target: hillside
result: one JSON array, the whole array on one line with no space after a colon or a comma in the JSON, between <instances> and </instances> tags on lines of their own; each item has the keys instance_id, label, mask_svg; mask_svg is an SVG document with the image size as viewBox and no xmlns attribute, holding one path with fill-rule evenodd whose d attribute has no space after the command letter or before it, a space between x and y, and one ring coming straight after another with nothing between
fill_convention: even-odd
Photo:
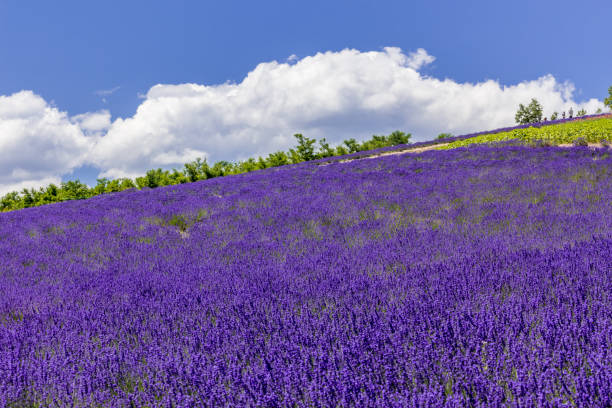
<instances>
[{"instance_id":1,"label":"hillside","mask_svg":"<svg viewBox=\"0 0 612 408\"><path fill-rule=\"evenodd\" d=\"M612 402L612 317L610 253L612 249L612 158L608 149L533 147L507 144L384 156L369 160L315 161L152 190L129 191L0 214L0 406L262 406L378 406L383 407L610 406Z\"/></svg>"},{"instance_id":2,"label":"hillside","mask_svg":"<svg viewBox=\"0 0 612 408\"><path fill-rule=\"evenodd\" d=\"M355 159L407 152L416 153L434 148L450 149L475 144L487 144L510 141L521 144L559 145L561 144L608 145L612 138L612 113L593 115L527 124L456 136L442 133L435 140L409 144L412 134L399 131L395 131L388 135L373 135L371 139L358 142L353 138L345 140L334 148L323 138L318 141L319 147L315 148L317 140L306 137L301 134L295 134L298 144L294 149L269 153L267 157L251 158L237 162L219 161L210 166L205 159L200 158L185 164L183 169L164 170L160 168L148 170L142 177L109 179L105 178L97 179L97 184L91 187L77 180L71 180L57 185L52 183L45 187L25 189L4 194L0 199L0 212L5 212L66 201L89 198L94 196L133 189L156 188L171 185L177 185L231 175L241 174L269 168L301 163L306 161L319 164L350 161Z\"/></svg>"}]
</instances>

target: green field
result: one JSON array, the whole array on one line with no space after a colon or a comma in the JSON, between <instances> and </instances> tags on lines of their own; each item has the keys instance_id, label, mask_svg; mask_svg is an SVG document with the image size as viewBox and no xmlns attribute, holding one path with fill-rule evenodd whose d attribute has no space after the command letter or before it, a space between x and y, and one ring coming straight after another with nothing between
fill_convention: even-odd
<instances>
[{"instance_id":1,"label":"green field","mask_svg":"<svg viewBox=\"0 0 612 408\"><path fill-rule=\"evenodd\" d=\"M612 141L612 118L607 117L599 119L578 121L540 127L532 127L520 129L515 129L511 131L492 134L486 134L467 139L456 141L437 148L440 149L450 149L467 146L474 144L487 144L510 141L517 141L529 144L535 144L541 142L548 143L553 145L570 144L577 142L579 140L589 143L608 143Z\"/></svg>"}]
</instances>

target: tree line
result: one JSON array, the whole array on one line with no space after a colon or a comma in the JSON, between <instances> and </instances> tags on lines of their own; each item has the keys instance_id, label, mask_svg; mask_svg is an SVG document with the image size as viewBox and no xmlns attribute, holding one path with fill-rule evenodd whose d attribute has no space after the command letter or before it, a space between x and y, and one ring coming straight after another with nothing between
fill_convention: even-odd
<instances>
[{"instance_id":1,"label":"tree line","mask_svg":"<svg viewBox=\"0 0 612 408\"><path fill-rule=\"evenodd\" d=\"M186 163L182 169L164 170L160 168L148 170L144 176L133 179L127 178L110 179L106 178L97 179L97 185L90 187L78 180L62 182L58 185L52 184L37 189L33 188L11 192L0 198L0 212L8 211L77 199L84 199L102 194L122 191L130 189L157 188L163 186L183 184L218 177L249 172L268 168L354 153L369 150L409 143L412 134L399 131L395 131L388 135L373 135L371 139L364 141L360 143L353 138L346 140L340 145L333 147L323 138L318 141L299 134L294 135L297 145L287 151L279 151L269 154L265 157L251 158L238 162L219 161L211 165L207 162L206 158L198 158L192 162Z\"/></svg>"},{"instance_id":2,"label":"tree line","mask_svg":"<svg viewBox=\"0 0 612 408\"><path fill-rule=\"evenodd\" d=\"M543 109L541 104L533 97L527 106L520 104L515 115L515 119L516 123L522 125L524 124L544 122L548 121L548 117L543 117ZM551 114L550 120L556 120L560 118L565 119L574 117L574 112L571 106L567 113L563 111L560 116L556 111ZM612 85L608 90L609 96L603 100L605 105L612 110ZM587 115L587 111L585 109L581 109L576 113L576 117L581 117ZM596 114L603 113L600 107L595 113Z\"/></svg>"}]
</instances>

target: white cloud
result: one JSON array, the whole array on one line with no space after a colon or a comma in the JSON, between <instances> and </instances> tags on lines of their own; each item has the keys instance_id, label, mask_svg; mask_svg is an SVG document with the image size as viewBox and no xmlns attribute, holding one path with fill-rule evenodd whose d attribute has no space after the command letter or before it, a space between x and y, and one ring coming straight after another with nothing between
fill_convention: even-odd
<instances>
[{"instance_id":1,"label":"white cloud","mask_svg":"<svg viewBox=\"0 0 612 408\"><path fill-rule=\"evenodd\" d=\"M113 176L142 174L145 170L159 166L181 166L192 152L206 152L210 161L242 159L294 146L293 134L297 133L338 143L347 138L365 139L376 133L387 133L397 129L412 132L415 140L431 139L441 132L462 133L511 125L519 103L528 103L531 97L538 98L545 108L545 114L584 106L591 113L603 104L595 99L579 104L572 100L574 89L572 83L560 83L551 75L509 86L501 86L498 82L490 80L472 84L420 75L419 69L435 60L423 48L407 54L398 48L389 47L377 52L362 52L352 49L321 53L300 59L289 57L287 64L274 61L260 64L239 83L228 83L210 86L197 84L157 85L151 88L134 116L116 120L106 135L96 145L91 156L94 164L105 170L104 175Z\"/></svg>"},{"instance_id":2,"label":"white cloud","mask_svg":"<svg viewBox=\"0 0 612 408\"><path fill-rule=\"evenodd\" d=\"M157 163L161 166L171 165L179 163L181 164L193 161L199 158L207 157L207 153L204 151L195 150L187 148L180 151L170 150L159 154L153 158L153 162Z\"/></svg>"},{"instance_id":3,"label":"white cloud","mask_svg":"<svg viewBox=\"0 0 612 408\"><path fill-rule=\"evenodd\" d=\"M93 93L97 95L100 96L109 96L111 95L120 89L120 86L117 86L110 89L102 90L98 90Z\"/></svg>"},{"instance_id":4,"label":"white cloud","mask_svg":"<svg viewBox=\"0 0 612 408\"><path fill-rule=\"evenodd\" d=\"M54 184L59 186L61 179L60 177L47 177L43 178L39 178L30 180L24 180L13 183L5 184L0 185L0 197L9 192L21 192L25 188L30 189L32 188L37 189L43 186L47 186L50 184Z\"/></svg>"},{"instance_id":5,"label":"white cloud","mask_svg":"<svg viewBox=\"0 0 612 408\"><path fill-rule=\"evenodd\" d=\"M76 115L70 118L72 122L78 125L86 135L102 136L111 126L111 116L109 110L102 110L97 112L92 112Z\"/></svg>"},{"instance_id":6,"label":"white cloud","mask_svg":"<svg viewBox=\"0 0 612 408\"><path fill-rule=\"evenodd\" d=\"M66 114L51 106L40 97L29 91L22 91L8 96L0 96L0 194L24 187L36 187L59 181L61 175L67 173L84 162L85 156L93 145L93 140L84 136L80 128L69 120Z\"/></svg>"},{"instance_id":7,"label":"white cloud","mask_svg":"<svg viewBox=\"0 0 612 408\"><path fill-rule=\"evenodd\" d=\"M427 53L423 48L419 48L416 52L411 52L409 55L405 65L415 70L418 70L424 66L432 63L436 58ZM401 52L396 48L392 50Z\"/></svg>"},{"instance_id":8,"label":"white cloud","mask_svg":"<svg viewBox=\"0 0 612 408\"><path fill-rule=\"evenodd\" d=\"M361 140L398 129L413 133L413 141L428 140L443 132L458 134L512 125L517 106L535 97L542 103L547 117L554 111L585 108L590 114L604 105L595 99L578 103L574 100L574 85L560 82L550 75L509 86L491 80L474 83L464 83L422 75L419 70L435 60L423 48L407 54L398 48L388 47L381 51L363 52L352 49L321 53L303 58L291 57L284 63L275 61L258 64L240 83L157 85L150 88L133 116L112 121L109 111L92 112L69 117L30 91L0 97L0 193L13 186L68 174L83 163L102 168L101 176L140 176L148 169L180 167L186 162L205 155L211 163L220 160L237 160L294 147L293 133L302 133L311 138L325 138L333 144L352 137Z\"/></svg>"}]
</instances>

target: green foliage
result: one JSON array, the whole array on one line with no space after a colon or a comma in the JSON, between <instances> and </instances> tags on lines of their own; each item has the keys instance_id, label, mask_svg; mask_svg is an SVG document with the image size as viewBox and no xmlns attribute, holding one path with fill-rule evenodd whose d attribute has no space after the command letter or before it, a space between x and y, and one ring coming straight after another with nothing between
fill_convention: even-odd
<instances>
[{"instance_id":1,"label":"green foliage","mask_svg":"<svg viewBox=\"0 0 612 408\"><path fill-rule=\"evenodd\" d=\"M581 117L587 115L587 111L584 109L580 109L577 113L577 117Z\"/></svg>"},{"instance_id":2,"label":"green foliage","mask_svg":"<svg viewBox=\"0 0 612 408\"><path fill-rule=\"evenodd\" d=\"M612 110L612 86L610 86L608 90L609 95L607 96L609 97L605 98L604 103L608 108Z\"/></svg>"},{"instance_id":3,"label":"green foliage","mask_svg":"<svg viewBox=\"0 0 612 408\"><path fill-rule=\"evenodd\" d=\"M345 146L344 145L340 145L336 147L336 155L338 156L342 156L348 154L349 152Z\"/></svg>"},{"instance_id":4,"label":"green foliage","mask_svg":"<svg viewBox=\"0 0 612 408\"><path fill-rule=\"evenodd\" d=\"M395 131L387 136L373 135L371 139L360 143L353 138L346 140L340 145L334 148L324 138L319 141L319 150L315 151L316 140L305 137L301 134L294 134L298 144L295 149L291 149L287 152L279 151L270 154L266 157L251 158L235 163L220 161L210 166L205 158L200 158L185 164L182 170L164 170L160 168L149 170L145 175L134 180L127 178L110 179L106 178L97 179L97 184L91 188L78 180L65 182L58 186L51 184L45 188L35 189L24 189L20 192L11 192L0 198L0 211L8 211L63 201L88 198L97 195L122 191L135 188L153 188L199 181L233 174L237 174L311 160L384 147L408 143L412 134L399 131ZM173 221L180 230L185 226L181 224L181 218Z\"/></svg>"},{"instance_id":5,"label":"green foliage","mask_svg":"<svg viewBox=\"0 0 612 408\"><path fill-rule=\"evenodd\" d=\"M544 142L555 145L572 143L576 140L581 138L588 143L600 143L605 140L612 141L612 118L602 118L598 119L582 120L547 126L537 128L532 127L493 134L487 134L454 142L448 145L440 147L439 149L449 149L468 146L474 144L505 142L505 141L516 140L520 141L524 143L533 144Z\"/></svg>"},{"instance_id":6,"label":"green foliage","mask_svg":"<svg viewBox=\"0 0 612 408\"><path fill-rule=\"evenodd\" d=\"M61 187L59 193L60 200L58 201L63 201L88 198L92 195L87 185L77 180L75 181L61 182ZM56 186L50 185L48 189Z\"/></svg>"},{"instance_id":7,"label":"green foliage","mask_svg":"<svg viewBox=\"0 0 612 408\"><path fill-rule=\"evenodd\" d=\"M398 130L397 130L393 132L387 137L387 145L397 145L410 143L409 142L412 135L409 133L405 133Z\"/></svg>"},{"instance_id":8,"label":"green foliage","mask_svg":"<svg viewBox=\"0 0 612 408\"><path fill-rule=\"evenodd\" d=\"M174 226L178 227L180 231L185 232L189 226L189 221L185 215L175 215L169 220L168 224Z\"/></svg>"},{"instance_id":9,"label":"green foliage","mask_svg":"<svg viewBox=\"0 0 612 408\"><path fill-rule=\"evenodd\" d=\"M238 173L244 173L252 171L258 170L257 162L254 158L250 158L246 160L238 163L237 166Z\"/></svg>"},{"instance_id":10,"label":"green foliage","mask_svg":"<svg viewBox=\"0 0 612 408\"><path fill-rule=\"evenodd\" d=\"M318 157L321 158L331 157L335 155L335 153L334 149L330 147L325 138L323 138L319 141L320 147L320 151L319 149Z\"/></svg>"},{"instance_id":11,"label":"green foliage","mask_svg":"<svg viewBox=\"0 0 612 408\"><path fill-rule=\"evenodd\" d=\"M277 151L279 152L269 154L266 160L266 166L271 167L275 167L290 164L290 159L288 155L284 152L282 151Z\"/></svg>"},{"instance_id":12,"label":"green foliage","mask_svg":"<svg viewBox=\"0 0 612 408\"><path fill-rule=\"evenodd\" d=\"M551 116L551 119L552 121L557 120L559 116L558 112L555 111Z\"/></svg>"},{"instance_id":13,"label":"green foliage","mask_svg":"<svg viewBox=\"0 0 612 408\"><path fill-rule=\"evenodd\" d=\"M443 139L446 139L452 137L453 135L449 133L441 133L435 138L439 140Z\"/></svg>"},{"instance_id":14,"label":"green foliage","mask_svg":"<svg viewBox=\"0 0 612 408\"><path fill-rule=\"evenodd\" d=\"M371 139L360 144L353 138L345 140L342 145L341 145L336 148L336 155L341 155L354 153L362 151L371 150L389 146L393 146L403 144L408 144L412 134L396 130L387 136L381 135L373 135Z\"/></svg>"},{"instance_id":15,"label":"green foliage","mask_svg":"<svg viewBox=\"0 0 612 408\"><path fill-rule=\"evenodd\" d=\"M136 184L131 179L127 178L121 178L110 180L106 178L100 178L102 179L97 179L97 183L93 190L92 196L107 193L123 191L128 189L135 188Z\"/></svg>"},{"instance_id":16,"label":"green foliage","mask_svg":"<svg viewBox=\"0 0 612 408\"><path fill-rule=\"evenodd\" d=\"M0 199L0 211L7 211L12 209L16 209L23 208L20 204L21 204L21 198L18 192L9 192Z\"/></svg>"},{"instance_id":17,"label":"green foliage","mask_svg":"<svg viewBox=\"0 0 612 408\"><path fill-rule=\"evenodd\" d=\"M136 182L137 186L141 189L146 187L149 188L154 188L165 185L164 180L165 182L164 171L160 168L153 170L149 170L144 177L140 177L136 178Z\"/></svg>"},{"instance_id":18,"label":"green foliage","mask_svg":"<svg viewBox=\"0 0 612 408\"><path fill-rule=\"evenodd\" d=\"M209 177L210 171L209 167L207 163L206 159L197 158L196 160L185 164L183 172L187 178L188 182L193 182L206 179Z\"/></svg>"},{"instance_id":19,"label":"green foliage","mask_svg":"<svg viewBox=\"0 0 612 408\"><path fill-rule=\"evenodd\" d=\"M350 138L352 139L345 140L344 143L344 144L347 148L349 153L354 153L359 151L359 145L354 138Z\"/></svg>"},{"instance_id":20,"label":"green foliage","mask_svg":"<svg viewBox=\"0 0 612 408\"><path fill-rule=\"evenodd\" d=\"M305 137L301 134L294 134L294 136L297 140L298 144L296 148L296 151L300 158L300 161L309 161L315 159L315 155L314 146L316 142L316 139L312 139Z\"/></svg>"},{"instance_id":21,"label":"green foliage","mask_svg":"<svg viewBox=\"0 0 612 408\"><path fill-rule=\"evenodd\" d=\"M515 121L520 124L536 123L542 121L542 107L538 101L534 98L532 98L530 104L526 107L521 103L515 116Z\"/></svg>"}]
</instances>

